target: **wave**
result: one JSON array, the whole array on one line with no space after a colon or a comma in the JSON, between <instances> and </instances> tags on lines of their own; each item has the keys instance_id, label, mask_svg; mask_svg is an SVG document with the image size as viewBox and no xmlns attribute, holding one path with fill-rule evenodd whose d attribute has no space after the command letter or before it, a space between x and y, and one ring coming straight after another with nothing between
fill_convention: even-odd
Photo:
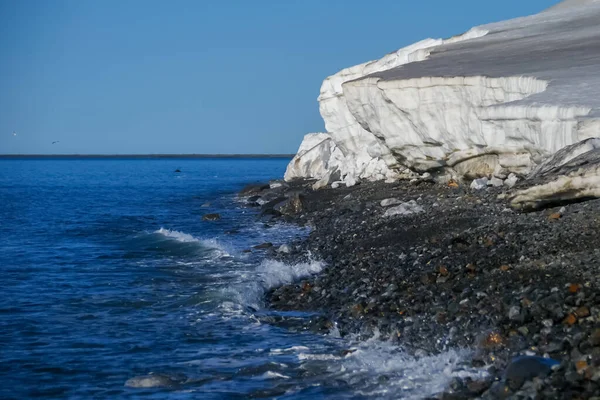
<instances>
[{"instance_id":1,"label":"wave","mask_svg":"<svg viewBox=\"0 0 600 400\"><path fill-rule=\"evenodd\" d=\"M377 336L363 342L350 339L343 340L351 349L340 354L322 354L303 351L297 354L298 360L304 364L304 368L311 369L311 363L327 362L330 379L340 379L350 382L354 382L353 388L360 396L380 398L397 398L397 394L401 391L403 399L419 399L435 395L445 390L455 377L465 378L469 377L474 380L485 379L489 374L484 370L471 367L469 361L472 355L472 351L465 349L451 349L439 354L423 356L414 356L409 354L396 344L380 340Z\"/></svg>"},{"instance_id":2,"label":"wave","mask_svg":"<svg viewBox=\"0 0 600 400\"><path fill-rule=\"evenodd\" d=\"M222 304L222 308L231 311L232 305L240 306L257 310L263 307L263 298L265 293L271 289L309 276L320 272L325 265L322 261L311 261L303 263L287 264L283 262L272 260L263 260L259 266L252 272L248 272L244 277L244 281L226 290L224 294L230 300Z\"/></svg>"},{"instance_id":3,"label":"wave","mask_svg":"<svg viewBox=\"0 0 600 400\"><path fill-rule=\"evenodd\" d=\"M174 230L167 229L161 228L153 232L140 235L134 238L132 245L137 251L141 246L148 250L164 253L174 256L189 256L197 258L201 260L212 260L225 257L229 257L230 255L223 245L214 239L201 239L187 233Z\"/></svg>"}]
</instances>

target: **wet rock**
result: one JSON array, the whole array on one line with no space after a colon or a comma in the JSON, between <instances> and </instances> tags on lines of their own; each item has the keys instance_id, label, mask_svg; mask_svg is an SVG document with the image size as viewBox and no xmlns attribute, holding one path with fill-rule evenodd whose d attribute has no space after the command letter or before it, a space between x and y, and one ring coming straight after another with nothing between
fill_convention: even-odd
<instances>
[{"instance_id":1,"label":"wet rock","mask_svg":"<svg viewBox=\"0 0 600 400\"><path fill-rule=\"evenodd\" d=\"M534 356L523 356L513 359L506 369L504 377L509 387L514 390L518 389L528 380L530 380L536 377L544 377L551 373L553 367L559 365L559 361L551 359Z\"/></svg>"},{"instance_id":2,"label":"wet rock","mask_svg":"<svg viewBox=\"0 0 600 400\"><path fill-rule=\"evenodd\" d=\"M267 249L273 247L273 244L270 242L267 242L260 244L253 247L255 249Z\"/></svg>"},{"instance_id":3,"label":"wet rock","mask_svg":"<svg viewBox=\"0 0 600 400\"><path fill-rule=\"evenodd\" d=\"M202 218L203 221L217 221L221 219L221 218L220 214L216 213L211 213L209 214L205 214Z\"/></svg>"},{"instance_id":4,"label":"wet rock","mask_svg":"<svg viewBox=\"0 0 600 400\"><path fill-rule=\"evenodd\" d=\"M271 187L267 184L248 184L237 194L242 197L249 196L251 196L259 194L263 191L268 189Z\"/></svg>"},{"instance_id":5,"label":"wet rock","mask_svg":"<svg viewBox=\"0 0 600 400\"><path fill-rule=\"evenodd\" d=\"M303 200L304 202L304 195L301 193L294 193L289 195L289 197L278 203L273 206L273 209L279 212L284 215L294 215L299 213L303 211L304 207Z\"/></svg>"},{"instance_id":6,"label":"wet rock","mask_svg":"<svg viewBox=\"0 0 600 400\"><path fill-rule=\"evenodd\" d=\"M282 244L277 250L278 253L282 253L289 254L291 251L291 247L289 245L285 244Z\"/></svg>"}]
</instances>

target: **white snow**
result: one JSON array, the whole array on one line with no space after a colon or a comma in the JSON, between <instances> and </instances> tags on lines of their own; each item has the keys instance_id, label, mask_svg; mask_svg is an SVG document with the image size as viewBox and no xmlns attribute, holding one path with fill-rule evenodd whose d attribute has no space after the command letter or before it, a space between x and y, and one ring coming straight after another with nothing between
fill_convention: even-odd
<instances>
[{"instance_id":1,"label":"white snow","mask_svg":"<svg viewBox=\"0 0 600 400\"><path fill-rule=\"evenodd\" d=\"M569 0L540 14L477 27L462 35L448 39L427 39L387 55L381 59L342 70L324 81L319 98L320 110L328 132L314 151L304 149L303 156L297 157L286 173L287 180L299 177L322 179L334 169L339 174L335 180L325 179L320 188L339 180L351 185L356 179L391 180L407 174L406 168L419 172L432 171L446 176L474 178L488 176L504 179L511 173L524 177L547 156L566 146L587 138L600 136L600 1ZM301 147L314 149L316 138L307 138Z\"/></svg>"}]
</instances>

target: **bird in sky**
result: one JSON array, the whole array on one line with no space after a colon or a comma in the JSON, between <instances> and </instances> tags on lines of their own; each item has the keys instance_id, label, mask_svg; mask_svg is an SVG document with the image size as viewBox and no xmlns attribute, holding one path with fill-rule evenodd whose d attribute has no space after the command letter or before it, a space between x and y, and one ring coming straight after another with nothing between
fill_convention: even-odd
<instances>
[{"instance_id":1,"label":"bird in sky","mask_svg":"<svg viewBox=\"0 0 600 400\"><path fill-rule=\"evenodd\" d=\"M13 136L17 136L16 132L14 130L12 134Z\"/></svg>"},{"instance_id":2,"label":"bird in sky","mask_svg":"<svg viewBox=\"0 0 600 400\"><path fill-rule=\"evenodd\" d=\"M59 142L59 141L53 141L52 144L60 143Z\"/></svg>"}]
</instances>

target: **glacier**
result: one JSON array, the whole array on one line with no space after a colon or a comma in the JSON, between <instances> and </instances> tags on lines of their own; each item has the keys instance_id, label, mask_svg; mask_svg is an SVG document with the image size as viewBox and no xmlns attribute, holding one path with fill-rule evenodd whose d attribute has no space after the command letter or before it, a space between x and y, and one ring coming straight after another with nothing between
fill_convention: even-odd
<instances>
[{"instance_id":1,"label":"glacier","mask_svg":"<svg viewBox=\"0 0 600 400\"><path fill-rule=\"evenodd\" d=\"M350 186L361 180L392 180L430 174L438 181L487 178L506 179L510 174L525 178L539 164L562 148L600 135L600 1L596 0L567 0L539 14L476 27L463 34L447 39L427 39L391 53L378 60L347 68L325 79L318 98L320 111L327 132L307 135L286 172L285 179L308 178L316 179L315 188L343 184Z\"/></svg>"}]
</instances>

